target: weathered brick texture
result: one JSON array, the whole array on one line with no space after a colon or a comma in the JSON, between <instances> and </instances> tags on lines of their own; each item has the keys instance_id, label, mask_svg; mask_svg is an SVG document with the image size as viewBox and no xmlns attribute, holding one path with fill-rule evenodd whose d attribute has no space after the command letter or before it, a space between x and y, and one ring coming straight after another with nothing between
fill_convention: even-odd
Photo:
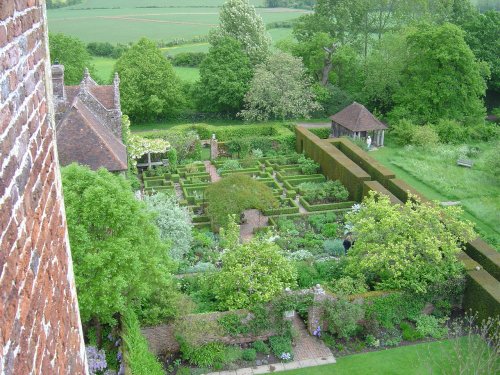
<instances>
[{"instance_id":1,"label":"weathered brick texture","mask_svg":"<svg viewBox=\"0 0 500 375\"><path fill-rule=\"evenodd\" d=\"M83 340L66 225L59 166L57 161L51 95L50 62L48 58L47 30L44 0L0 0L0 245L0 374L10 375L41 374L87 374Z\"/></svg>"}]
</instances>

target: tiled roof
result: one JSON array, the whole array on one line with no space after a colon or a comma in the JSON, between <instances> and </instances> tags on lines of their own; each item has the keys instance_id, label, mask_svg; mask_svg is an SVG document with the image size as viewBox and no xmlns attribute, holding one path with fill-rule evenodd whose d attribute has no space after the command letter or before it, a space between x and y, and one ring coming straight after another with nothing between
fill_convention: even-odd
<instances>
[{"instance_id":1,"label":"tiled roof","mask_svg":"<svg viewBox=\"0 0 500 375\"><path fill-rule=\"evenodd\" d=\"M57 143L60 165L67 165L75 161L80 164L87 165L94 170L103 167L111 171L121 171L127 169L127 158L126 147L98 117L92 113L80 99L76 97L71 106L57 126L56 130L57 136Z\"/></svg>"},{"instance_id":2,"label":"tiled roof","mask_svg":"<svg viewBox=\"0 0 500 375\"><path fill-rule=\"evenodd\" d=\"M354 101L352 104L330 117L330 119L347 129L354 131L366 131L387 129L387 126L379 120L369 111L362 105Z\"/></svg>"}]
</instances>

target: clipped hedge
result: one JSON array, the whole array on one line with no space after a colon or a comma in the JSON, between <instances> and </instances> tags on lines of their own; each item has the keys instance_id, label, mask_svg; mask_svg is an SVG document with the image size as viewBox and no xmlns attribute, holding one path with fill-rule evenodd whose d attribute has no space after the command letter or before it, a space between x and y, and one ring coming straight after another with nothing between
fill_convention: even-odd
<instances>
[{"instance_id":1,"label":"clipped hedge","mask_svg":"<svg viewBox=\"0 0 500 375\"><path fill-rule=\"evenodd\" d=\"M299 200L300 202L308 212L327 211L331 210L344 209L350 209L355 203L356 202L350 201L346 202L342 202L323 204L310 204L304 197L300 197Z\"/></svg>"},{"instance_id":2,"label":"clipped hedge","mask_svg":"<svg viewBox=\"0 0 500 375\"><path fill-rule=\"evenodd\" d=\"M478 313L479 320L487 319L489 317L495 317L500 316L500 282L483 269L478 270L469 270L467 273L467 281L464 295L463 306L466 311L470 309Z\"/></svg>"},{"instance_id":3,"label":"clipped hedge","mask_svg":"<svg viewBox=\"0 0 500 375\"><path fill-rule=\"evenodd\" d=\"M404 181L400 179L390 179L386 181L387 185L386 187L393 195L397 197L400 201L404 202L408 201L409 193L416 196L420 198L421 202L429 202L429 199L428 199L415 189Z\"/></svg>"},{"instance_id":4,"label":"clipped hedge","mask_svg":"<svg viewBox=\"0 0 500 375\"><path fill-rule=\"evenodd\" d=\"M126 367L130 371L132 375L163 375L164 373L163 366L155 356L149 351L147 341L144 336L142 336L138 319L134 312L130 308L123 313L121 321L122 325L123 355L123 359Z\"/></svg>"},{"instance_id":5,"label":"clipped hedge","mask_svg":"<svg viewBox=\"0 0 500 375\"><path fill-rule=\"evenodd\" d=\"M291 178L285 179L283 182L284 187L288 190L301 190L296 187L301 184L306 182L310 182L317 183L325 182L326 178L322 175L306 175L302 176L298 176Z\"/></svg>"},{"instance_id":6,"label":"clipped hedge","mask_svg":"<svg viewBox=\"0 0 500 375\"><path fill-rule=\"evenodd\" d=\"M309 131L317 136L321 139L328 139L332 133L332 131L331 126L325 127L327 126L320 128L309 128Z\"/></svg>"},{"instance_id":7,"label":"clipped hedge","mask_svg":"<svg viewBox=\"0 0 500 375\"><path fill-rule=\"evenodd\" d=\"M383 186L380 182L376 181L365 181L363 184L363 196L367 196L370 191L374 191L388 196L392 204L402 204L404 203L400 200L393 194Z\"/></svg>"},{"instance_id":8,"label":"clipped hedge","mask_svg":"<svg viewBox=\"0 0 500 375\"><path fill-rule=\"evenodd\" d=\"M298 126L295 128L296 134L296 151L299 153L304 153L310 158L319 163L322 171L329 179L338 180L348 189L351 199L358 201L362 200L363 188L363 181L369 181L371 176L341 151L326 140L322 140L318 137L303 127Z\"/></svg>"},{"instance_id":9,"label":"clipped hedge","mask_svg":"<svg viewBox=\"0 0 500 375\"><path fill-rule=\"evenodd\" d=\"M465 251L470 257L476 261L492 276L496 279L500 281L500 253L498 252L490 246L483 240L480 238L476 239L465 244Z\"/></svg>"},{"instance_id":10,"label":"clipped hedge","mask_svg":"<svg viewBox=\"0 0 500 375\"><path fill-rule=\"evenodd\" d=\"M369 154L360 148L348 139L344 138L337 138L330 140L330 142L365 171L374 179L379 182L384 186L387 187L387 181L395 178L395 174L392 171L381 164L376 160L368 155Z\"/></svg>"},{"instance_id":11,"label":"clipped hedge","mask_svg":"<svg viewBox=\"0 0 500 375\"><path fill-rule=\"evenodd\" d=\"M299 213L299 208L295 201L294 201L290 198L286 198L281 202L287 202L285 203L289 206L287 207L282 207L274 209L268 209L263 211L263 214L267 216L278 215L292 214Z\"/></svg>"}]
</instances>

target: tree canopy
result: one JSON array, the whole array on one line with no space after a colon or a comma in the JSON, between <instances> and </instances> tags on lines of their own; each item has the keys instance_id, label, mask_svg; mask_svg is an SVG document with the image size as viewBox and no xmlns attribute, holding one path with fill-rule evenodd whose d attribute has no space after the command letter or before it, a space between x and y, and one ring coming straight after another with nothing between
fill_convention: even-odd
<instances>
[{"instance_id":1,"label":"tree canopy","mask_svg":"<svg viewBox=\"0 0 500 375\"><path fill-rule=\"evenodd\" d=\"M225 252L222 258L222 270L214 277L214 293L222 308L233 309L246 308L256 303L269 301L288 287L295 285L296 273L295 269L289 260L283 256L281 249L275 244L264 239L262 240L255 240L249 243L237 246Z\"/></svg>"},{"instance_id":2,"label":"tree canopy","mask_svg":"<svg viewBox=\"0 0 500 375\"><path fill-rule=\"evenodd\" d=\"M184 99L180 83L170 63L152 41L142 38L122 55L116 62L115 69L120 75L120 87L122 111L134 121L148 121L167 118L178 114L184 105Z\"/></svg>"},{"instance_id":3,"label":"tree canopy","mask_svg":"<svg viewBox=\"0 0 500 375\"><path fill-rule=\"evenodd\" d=\"M138 310L147 310L156 294L163 296L164 305L155 305L155 314L163 316L173 314L172 306L166 297L172 295L170 271L171 263L168 254L168 247L161 241L152 216L141 202L136 200L127 181L123 177L114 175L103 168L95 172L86 167L72 164L62 169L62 175L67 221L82 323L96 320L101 323L115 324L115 314L123 312L126 307L134 307Z\"/></svg>"},{"instance_id":4,"label":"tree canopy","mask_svg":"<svg viewBox=\"0 0 500 375\"><path fill-rule=\"evenodd\" d=\"M271 188L262 183L257 180L245 175L235 173L223 178L218 182L210 184L206 189L205 195L207 200L207 211L214 227L227 227L229 215L235 215L238 217L244 210L252 208L262 210L278 206L277 200L274 196Z\"/></svg>"},{"instance_id":5,"label":"tree canopy","mask_svg":"<svg viewBox=\"0 0 500 375\"><path fill-rule=\"evenodd\" d=\"M250 5L248 0L228 0L221 8L219 16L220 23L218 27L211 35L213 41L221 37L231 37L240 42L253 65L261 62L266 58L269 52L271 44L271 39L266 30L265 25L262 19L256 12L254 6Z\"/></svg>"},{"instance_id":6,"label":"tree canopy","mask_svg":"<svg viewBox=\"0 0 500 375\"><path fill-rule=\"evenodd\" d=\"M49 45L51 61L53 64L56 60L62 65L64 65L64 81L66 85L78 85L82 80L85 68L87 68L92 76L95 70L92 63L92 59L88 51L84 42L77 38L60 33L55 34L51 33L49 36Z\"/></svg>"},{"instance_id":7,"label":"tree canopy","mask_svg":"<svg viewBox=\"0 0 500 375\"><path fill-rule=\"evenodd\" d=\"M202 110L221 113L236 113L242 108L244 96L248 90L250 81L252 77L252 71L249 58L242 49L241 44L235 39L228 37L224 37L215 41L211 47L208 54L200 66L200 79L197 90L198 107Z\"/></svg>"},{"instance_id":8,"label":"tree canopy","mask_svg":"<svg viewBox=\"0 0 500 375\"><path fill-rule=\"evenodd\" d=\"M431 284L443 282L450 278L460 275L462 266L456 255L461 249L461 244L474 238L472 223L461 220L462 210L458 207L441 207L434 203L421 203L415 196L402 206L391 204L389 197L372 192L364 200L359 210L347 214L346 219L352 226L355 242L348 254L348 272L355 276L362 272L378 289L403 289L418 293L425 293Z\"/></svg>"},{"instance_id":9,"label":"tree canopy","mask_svg":"<svg viewBox=\"0 0 500 375\"><path fill-rule=\"evenodd\" d=\"M271 55L268 60L257 67L248 92L245 97L245 109L241 112L241 116L248 121L264 121L270 119L307 118L312 111L320 109L320 105L315 101L315 97L311 88L312 84L302 63L301 59L284 52L278 52Z\"/></svg>"},{"instance_id":10,"label":"tree canopy","mask_svg":"<svg viewBox=\"0 0 500 375\"><path fill-rule=\"evenodd\" d=\"M399 119L406 118L418 124L433 123L440 119L451 119L459 121L482 122L485 115L485 107L482 99L485 94L486 86L484 77L488 75L488 68L485 63L478 62L464 39L464 32L457 26L447 23L436 28L429 25L422 25L415 29L407 38L407 50L408 56L403 71L401 84L394 97L395 107L392 112L391 117Z\"/></svg>"}]
</instances>

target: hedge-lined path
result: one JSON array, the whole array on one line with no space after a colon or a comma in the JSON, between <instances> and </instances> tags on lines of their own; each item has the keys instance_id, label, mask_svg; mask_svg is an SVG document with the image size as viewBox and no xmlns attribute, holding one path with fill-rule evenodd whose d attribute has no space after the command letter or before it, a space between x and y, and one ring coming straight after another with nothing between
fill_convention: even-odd
<instances>
[{"instance_id":1,"label":"hedge-lined path","mask_svg":"<svg viewBox=\"0 0 500 375\"><path fill-rule=\"evenodd\" d=\"M297 196L294 201L298 206L299 208L299 213L302 214L307 214L308 212L303 206L300 202L299 197ZM287 189L285 188L283 183L278 180L276 176L276 172L274 171L272 175L272 176L275 181L283 190L285 194L287 193Z\"/></svg>"},{"instance_id":2,"label":"hedge-lined path","mask_svg":"<svg viewBox=\"0 0 500 375\"><path fill-rule=\"evenodd\" d=\"M217 172L216 167L209 161L207 159L204 163L206 171L206 172L210 174L211 181L212 183L217 182L221 179L221 178Z\"/></svg>"},{"instance_id":3,"label":"hedge-lined path","mask_svg":"<svg viewBox=\"0 0 500 375\"><path fill-rule=\"evenodd\" d=\"M294 327L299 334L296 345L294 348L294 361L287 363L279 363L252 367L229 371L212 372L204 375L251 375L273 373L283 371L336 363L336 361L330 350L326 347L322 341L315 337L311 336L308 332L304 323L296 314L292 321Z\"/></svg>"},{"instance_id":4,"label":"hedge-lined path","mask_svg":"<svg viewBox=\"0 0 500 375\"><path fill-rule=\"evenodd\" d=\"M240 225L240 238L243 243L248 242L253 238L253 232L255 228L259 228L264 227L268 225L268 217L263 215L259 210L255 209L249 209L249 210L244 211L245 224Z\"/></svg>"},{"instance_id":5,"label":"hedge-lined path","mask_svg":"<svg viewBox=\"0 0 500 375\"><path fill-rule=\"evenodd\" d=\"M184 199L184 197L182 189L179 183L173 183L174 189L176 196L178 199L180 201Z\"/></svg>"}]
</instances>

